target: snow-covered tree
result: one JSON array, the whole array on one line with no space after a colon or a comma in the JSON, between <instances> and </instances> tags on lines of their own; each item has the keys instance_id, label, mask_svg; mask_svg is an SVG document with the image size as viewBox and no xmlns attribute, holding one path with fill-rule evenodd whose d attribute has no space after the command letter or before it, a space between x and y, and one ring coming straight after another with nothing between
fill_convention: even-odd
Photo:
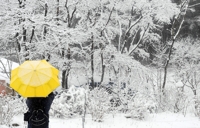
<instances>
[{"instance_id":1,"label":"snow-covered tree","mask_svg":"<svg viewBox=\"0 0 200 128\"><path fill-rule=\"evenodd\" d=\"M55 1L43 0L38 1L36 0L30 1L20 0L16 2L8 1L1 2L5 5L2 14L2 23L1 28L6 33L2 34L2 38L10 35L10 40L13 45L20 61L39 59L46 59L58 68L59 68L62 74L62 84L63 88L68 88L69 78L76 70L82 67L87 73L89 78L94 82L94 75L101 73L101 81L102 83L107 72L112 69L116 74L121 67L127 64L123 62L116 66L114 63L115 69L110 65L111 60L115 60L112 62L121 61L119 59L129 56L141 56L145 58L149 54L146 50L149 43L153 45L159 45L160 36L159 31L162 27L164 23L169 23L171 17L177 13L176 5L169 0L160 2L156 0L149 1L147 0L123 0L125 1L114 0L110 1L106 0L97 1L87 0L74 1L68 0L59 0ZM135 59L127 57L131 60L130 61ZM131 65L126 68L131 68ZM10 22L5 22L7 20Z\"/></svg>"},{"instance_id":2,"label":"snow-covered tree","mask_svg":"<svg viewBox=\"0 0 200 128\"><path fill-rule=\"evenodd\" d=\"M179 40L175 46L175 50L174 55L172 59L176 67L177 78L181 80L183 90L182 91L183 93L188 94L187 90L191 90L188 92L191 92L190 95L186 95L189 97L195 102L192 104L194 104L196 112L196 115L199 116L199 107L200 95L198 92L198 91L200 88L199 67L199 47L200 47L198 39L194 39L190 37L191 38L187 37L189 38L186 38ZM191 94L192 94L192 98L191 98Z\"/></svg>"}]
</instances>

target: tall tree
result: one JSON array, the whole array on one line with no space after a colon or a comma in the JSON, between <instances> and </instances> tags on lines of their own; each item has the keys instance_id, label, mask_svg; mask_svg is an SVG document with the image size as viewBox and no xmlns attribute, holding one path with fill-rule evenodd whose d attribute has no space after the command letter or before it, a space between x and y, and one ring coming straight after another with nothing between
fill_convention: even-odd
<instances>
[{"instance_id":1,"label":"tall tree","mask_svg":"<svg viewBox=\"0 0 200 128\"><path fill-rule=\"evenodd\" d=\"M181 5L180 11L179 15L172 20L171 34L172 42L170 46L169 51L164 67L164 75L163 79L162 92L164 93L166 82L167 74L167 70L169 63L170 59L171 61L172 50L176 39L178 34L179 34L181 28L183 24L186 12L188 8L189 2L190 1L185 0L187 1L184 1ZM177 26L178 23L178 27L174 27Z\"/></svg>"}]
</instances>

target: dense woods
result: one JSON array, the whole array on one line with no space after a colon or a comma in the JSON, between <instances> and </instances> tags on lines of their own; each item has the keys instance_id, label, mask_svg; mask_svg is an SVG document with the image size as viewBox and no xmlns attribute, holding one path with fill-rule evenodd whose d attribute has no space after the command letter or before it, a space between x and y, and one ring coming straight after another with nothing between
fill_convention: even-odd
<instances>
[{"instance_id":1,"label":"dense woods","mask_svg":"<svg viewBox=\"0 0 200 128\"><path fill-rule=\"evenodd\" d=\"M134 108L129 103L135 101L134 107L141 110L141 105L146 102L146 106L155 110L164 111L169 110L175 112L185 112L188 106L189 101L194 100L192 107L196 109L196 115L200 114L198 113L200 103L198 90L200 82L199 62L200 44L199 38L200 34L200 0L99 0L34 0L20 0L16 1L8 0L0 0L0 26L1 30L0 37L0 56L9 59L18 63L28 60L45 59L60 70L61 85L63 89L68 89L75 84L78 86L89 85L95 92L87 94L91 97L95 95L100 95L107 92L105 91L93 89L97 86L110 91L114 95L113 102L119 102L127 107L127 110ZM172 76L176 81L171 85L168 79ZM89 103L92 111L94 99L91 99ZM176 82L181 84L181 86L176 86ZM131 96L127 93L135 93ZM174 100L169 98L174 96ZM139 100L144 98L144 102ZM73 84L74 80L78 83ZM103 96L100 100L105 99ZM110 83L114 83L112 87ZM103 105L106 106L107 102Z\"/></svg>"}]
</instances>

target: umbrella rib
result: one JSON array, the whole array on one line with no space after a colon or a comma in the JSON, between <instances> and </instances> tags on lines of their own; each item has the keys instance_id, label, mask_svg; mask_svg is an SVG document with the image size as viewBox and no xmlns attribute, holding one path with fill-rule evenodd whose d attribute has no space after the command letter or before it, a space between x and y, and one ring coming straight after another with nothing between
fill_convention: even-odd
<instances>
[{"instance_id":1,"label":"umbrella rib","mask_svg":"<svg viewBox=\"0 0 200 128\"><path fill-rule=\"evenodd\" d=\"M19 69L21 72L24 71L25 69L26 73L26 74L23 75L23 76L27 74L32 72L33 70L34 69L26 68L22 68L20 67ZM16 73L19 74L19 73L20 72ZM22 71L21 71L21 70L22 70Z\"/></svg>"},{"instance_id":2,"label":"umbrella rib","mask_svg":"<svg viewBox=\"0 0 200 128\"><path fill-rule=\"evenodd\" d=\"M22 76L20 77L22 77L28 74L31 74L33 72L28 72L30 73L25 74ZM30 83L31 80L33 75L31 75L31 78L30 78L28 83Z\"/></svg>"},{"instance_id":3,"label":"umbrella rib","mask_svg":"<svg viewBox=\"0 0 200 128\"><path fill-rule=\"evenodd\" d=\"M52 68L51 65L50 67L46 67L38 68L39 69L47 69Z\"/></svg>"},{"instance_id":4,"label":"umbrella rib","mask_svg":"<svg viewBox=\"0 0 200 128\"><path fill-rule=\"evenodd\" d=\"M18 67L21 69L25 69L28 70L26 69L32 70L34 68L22 67Z\"/></svg>"},{"instance_id":5,"label":"umbrella rib","mask_svg":"<svg viewBox=\"0 0 200 128\"><path fill-rule=\"evenodd\" d=\"M36 70L40 64L41 63L43 62L41 60L35 68Z\"/></svg>"},{"instance_id":6,"label":"umbrella rib","mask_svg":"<svg viewBox=\"0 0 200 128\"><path fill-rule=\"evenodd\" d=\"M51 78L52 77L42 72L39 71L41 70L36 71L42 74Z\"/></svg>"},{"instance_id":7,"label":"umbrella rib","mask_svg":"<svg viewBox=\"0 0 200 128\"><path fill-rule=\"evenodd\" d=\"M38 75L35 76L37 76L40 83L41 83L41 81Z\"/></svg>"},{"instance_id":8,"label":"umbrella rib","mask_svg":"<svg viewBox=\"0 0 200 128\"><path fill-rule=\"evenodd\" d=\"M39 63L36 67L36 69L40 69L42 68L38 68L39 65L41 65L39 64L44 62L40 61ZM51 67L43 67L42 69L44 69L52 67L53 66L49 65Z\"/></svg>"},{"instance_id":9,"label":"umbrella rib","mask_svg":"<svg viewBox=\"0 0 200 128\"><path fill-rule=\"evenodd\" d=\"M30 70L34 69L34 67L30 62L29 65L33 68L28 68L20 66L20 68L25 69L32 69Z\"/></svg>"},{"instance_id":10,"label":"umbrella rib","mask_svg":"<svg viewBox=\"0 0 200 128\"><path fill-rule=\"evenodd\" d=\"M23 77L28 74L31 74L33 72L28 72L30 73L27 73L19 77Z\"/></svg>"}]
</instances>

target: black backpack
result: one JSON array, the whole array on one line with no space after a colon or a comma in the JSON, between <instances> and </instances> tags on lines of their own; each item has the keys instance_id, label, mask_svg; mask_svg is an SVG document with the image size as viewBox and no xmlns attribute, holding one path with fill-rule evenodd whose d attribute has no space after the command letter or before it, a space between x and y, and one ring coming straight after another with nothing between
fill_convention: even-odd
<instances>
[{"instance_id":1,"label":"black backpack","mask_svg":"<svg viewBox=\"0 0 200 128\"><path fill-rule=\"evenodd\" d=\"M35 103L36 106L34 106L29 119L28 121L30 124L31 128L46 128L48 125L49 119L48 115L44 112L44 108L41 104L41 100L40 99L38 103L38 101L36 102Z\"/></svg>"}]
</instances>

